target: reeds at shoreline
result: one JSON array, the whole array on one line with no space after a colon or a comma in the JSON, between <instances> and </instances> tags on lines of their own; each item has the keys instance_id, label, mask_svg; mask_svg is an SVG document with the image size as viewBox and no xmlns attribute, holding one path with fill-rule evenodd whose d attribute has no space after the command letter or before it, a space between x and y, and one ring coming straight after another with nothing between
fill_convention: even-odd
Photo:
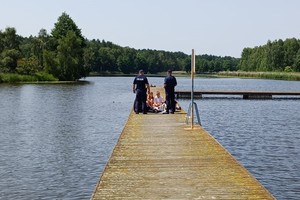
<instances>
[{"instance_id":1,"label":"reeds at shoreline","mask_svg":"<svg viewBox=\"0 0 300 200\"><path fill-rule=\"evenodd\" d=\"M235 77L255 78L270 79L281 80L300 81L300 73L294 72L254 72L236 71L224 71L222 72L217 73L218 76Z\"/></svg>"}]
</instances>

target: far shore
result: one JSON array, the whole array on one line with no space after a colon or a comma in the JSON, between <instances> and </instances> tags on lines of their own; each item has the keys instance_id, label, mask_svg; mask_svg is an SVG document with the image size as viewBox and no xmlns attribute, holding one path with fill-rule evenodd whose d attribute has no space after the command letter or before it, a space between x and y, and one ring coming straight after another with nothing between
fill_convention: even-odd
<instances>
[{"instance_id":1,"label":"far shore","mask_svg":"<svg viewBox=\"0 0 300 200\"><path fill-rule=\"evenodd\" d=\"M196 78L229 78L235 77L242 78L251 78L266 79L281 80L296 81L300 81L300 72L255 72L233 71L223 71L225 72L211 73L195 74ZM90 83L84 78L79 80L73 81L60 81L56 79L44 80L39 80L23 79L23 75L13 74L6 74L3 76L7 79L2 78L0 73L0 83L17 84L81 84ZM98 73L92 72L88 77L94 77L98 76L103 77L133 77L138 74L133 74L111 73L107 72L103 73ZM192 75L188 72L182 71L173 71L173 75L177 77L189 77ZM148 77L166 77L165 71L160 73L154 74L146 73L145 75Z\"/></svg>"},{"instance_id":2,"label":"far shore","mask_svg":"<svg viewBox=\"0 0 300 200\"><path fill-rule=\"evenodd\" d=\"M231 78L235 77L244 78L253 78L264 79L283 80L296 81L300 81L300 72L256 72L234 71L221 71L223 72L211 73L207 73L195 74L195 77L210 78ZM137 75L135 74L131 74L111 73L92 73L88 76L99 76L120 77L133 77ZM174 70L173 75L177 77L189 77L192 75L188 72L182 71L175 71ZM167 73L163 72L161 72L157 74L152 74L148 73L144 74L148 77L165 77Z\"/></svg>"},{"instance_id":3,"label":"far shore","mask_svg":"<svg viewBox=\"0 0 300 200\"><path fill-rule=\"evenodd\" d=\"M217 73L217 76L220 77L231 77L250 78L271 79L276 80L281 80L296 81L300 81L300 72L253 72L235 71L223 71L225 72L221 72Z\"/></svg>"}]
</instances>

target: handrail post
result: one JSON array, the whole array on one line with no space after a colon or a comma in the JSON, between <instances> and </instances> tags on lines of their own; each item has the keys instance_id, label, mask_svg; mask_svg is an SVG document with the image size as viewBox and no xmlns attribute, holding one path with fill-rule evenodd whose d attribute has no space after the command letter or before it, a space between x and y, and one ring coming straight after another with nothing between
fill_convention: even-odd
<instances>
[{"instance_id":1,"label":"handrail post","mask_svg":"<svg viewBox=\"0 0 300 200\"><path fill-rule=\"evenodd\" d=\"M195 67L195 53L194 49L192 49L191 62L191 78L192 82L191 95L191 103L190 103L186 117L186 124L188 124L190 117L191 119L191 129L195 128L194 127L194 115L195 115L194 111L196 111L196 115L198 122L198 123L201 127L201 124L199 112L197 104L194 101L194 85Z\"/></svg>"},{"instance_id":2,"label":"handrail post","mask_svg":"<svg viewBox=\"0 0 300 200\"><path fill-rule=\"evenodd\" d=\"M191 97L191 121L192 119L191 123L191 127L193 130L194 126L194 81L195 65L195 53L194 49L192 49L191 62L191 78L192 82Z\"/></svg>"}]
</instances>

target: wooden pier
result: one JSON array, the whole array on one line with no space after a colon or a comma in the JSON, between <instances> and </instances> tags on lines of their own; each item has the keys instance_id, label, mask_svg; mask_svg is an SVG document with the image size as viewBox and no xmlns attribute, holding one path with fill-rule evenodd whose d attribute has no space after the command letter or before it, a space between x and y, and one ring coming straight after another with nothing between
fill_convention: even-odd
<instances>
[{"instance_id":1,"label":"wooden pier","mask_svg":"<svg viewBox=\"0 0 300 200\"><path fill-rule=\"evenodd\" d=\"M192 130L189 125L185 124L186 113L183 110L174 114L136 114L132 111L124 128L91 198L92 200L101 199L214 199L260 199L275 199L245 168L204 129L198 125Z\"/></svg>"},{"instance_id":2,"label":"wooden pier","mask_svg":"<svg viewBox=\"0 0 300 200\"><path fill-rule=\"evenodd\" d=\"M243 99L272 99L274 95L275 96L281 96L290 97L292 96L300 98L300 92L298 91L224 91L206 90L203 90L199 91L194 91L194 98L198 98L198 99L203 97L203 95L224 95L228 96L229 95L242 96ZM178 90L180 91L175 91L176 98L191 98L191 91L190 91Z\"/></svg>"}]
</instances>

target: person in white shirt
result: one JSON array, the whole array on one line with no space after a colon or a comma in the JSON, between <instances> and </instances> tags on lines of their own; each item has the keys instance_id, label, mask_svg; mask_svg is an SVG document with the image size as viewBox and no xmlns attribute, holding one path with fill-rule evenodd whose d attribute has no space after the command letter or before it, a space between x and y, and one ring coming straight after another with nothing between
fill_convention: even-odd
<instances>
[{"instance_id":1,"label":"person in white shirt","mask_svg":"<svg viewBox=\"0 0 300 200\"><path fill-rule=\"evenodd\" d=\"M156 91L156 96L154 97L154 101L153 106L155 111L157 112L161 112L165 110L165 106L166 107L162 96L161 96L159 91Z\"/></svg>"}]
</instances>

